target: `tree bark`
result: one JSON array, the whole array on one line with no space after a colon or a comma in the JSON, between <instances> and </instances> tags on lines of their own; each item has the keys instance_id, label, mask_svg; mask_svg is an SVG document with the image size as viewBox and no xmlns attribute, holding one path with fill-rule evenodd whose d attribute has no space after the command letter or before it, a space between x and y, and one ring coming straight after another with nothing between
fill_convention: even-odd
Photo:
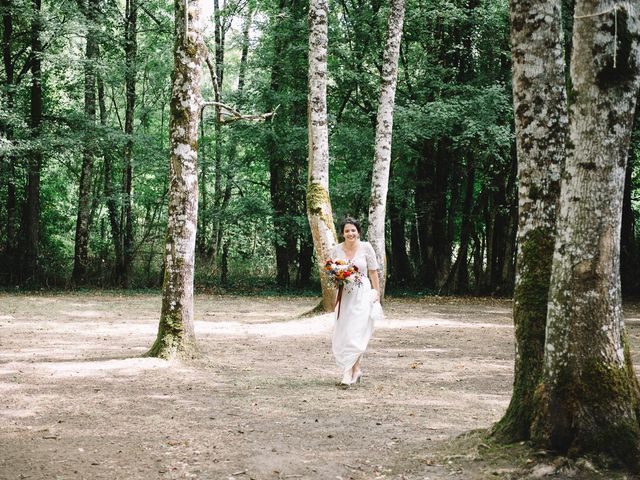
<instances>
[{"instance_id":1,"label":"tree bark","mask_svg":"<svg viewBox=\"0 0 640 480\"><path fill-rule=\"evenodd\" d=\"M311 0L309 7L309 95L308 106L309 160L307 195L307 212L315 249L318 269L322 280L324 262L331 257L332 249L336 242L336 235L329 193L329 151L326 94L327 78L328 14L328 0ZM334 291L321 281L324 307L327 312L334 311Z\"/></svg>"},{"instance_id":2,"label":"tree bark","mask_svg":"<svg viewBox=\"0 0 640 480\"><path fill-rule=\"evenodd\" d=\"M385 230L386 206L390 169L393 122L399 53L403 27L405 8L404 0L392 0L389 18L387 35L383 58L381 85L375 135L375 149L371 189L371 197L368 220L368 238L376 254L380 269L378 270L381 302L384 297L387 270Z\"/></svg>"},{"instance_id":3,"label":"tree bark","mask_svg":"<svg viewBox=\"0 0 640 480\"><path fill-rule=\"evenodd\" d=\"M540 380L542 369L547 302L554 237L554 229L561 174L564 161L567 123L563 50L563 38L559 0L510 0L513 68L513 90L519 186L518 198L519 208L517 243L516 279L514 293L514 317L516 344L514 384L511 401L506 413L494 429L495 434L508 442L529 439L534 405L534 392Z\"/></svg>"},{"instance_id":4,"label":"tree bark","mask_svg":"<svg viewBox=\"0 0 640 480\"><path fill-rule=\"evenodd\" d=\"M607 454L632 468L640 469L640 391L633 367L623 321L619 274L621 214L628 149L640 77L640 22L637 14L640 4L637 0L628 4L613 4L599 0L577 0L575 11L571 65L572 95L566 172L563 176L549 295L544 361L543 381L538 390L536 416L532 429L532 438L542 447L573 455L590 453Z\"/></svg>"},{"instance_id":5,"label":"tree bark","mask_svg":"<svg viewBox=\"0 0 640 480\"><path fill-rule=\"evenodd\" d=\"M42 151L38 145L31 150L28 165L27 196L23 219L23 246L21 250L23 255L22 270L22 280L34 279L37 274L39 250L40 218L40 182L42 163ZM31 48L33 56L31 67L32 80L31 89L30 124L32 140L36 143L40 134L42 120L43 106L41 61L43 48L40 38L41 28L41 0L32 0L33 16L31 26Z\"/></svg>"},{"instance_id":6,"label":"tree bark","mask_svg":"<svg viewBox=\"0 0 640 480\"><path fill-rule=\"evenodd\" d=\"M85 95L84 99L85 129L84 148L79 190L79 201L76 225L74 260L72 276L72 283L78 285L86 282L86 272L88 260L88 246L90 233L92 180L95 145L94 139L95 133L94 129L96 118L96 76L95 63L98 56L96 13L100 3L96 0L90 0L86 6L86 13L85 17L87 26L84 73L85 77Z\"/></svg>"},{"instance_id":7,"label":"tree bark","mask_svg":"<svg viewBox=\"0 0 640 480\"><path fill-rule=\"evenodd\" d=\"M185 12L185 1L175 0L175 44L170 126L171 149L168 221L165 250L164 279L162 293L162 310L157 338L148 355L164 358L179 356L193 356L196 352L196 342L193 324L193 292L198 189L197 152L198 128L203 101L200 89L201 67L207 54L202 35L201 0L189 0L189 11ZM188 17L188 32L184 23Z\"/></svg>"}]
</instances>

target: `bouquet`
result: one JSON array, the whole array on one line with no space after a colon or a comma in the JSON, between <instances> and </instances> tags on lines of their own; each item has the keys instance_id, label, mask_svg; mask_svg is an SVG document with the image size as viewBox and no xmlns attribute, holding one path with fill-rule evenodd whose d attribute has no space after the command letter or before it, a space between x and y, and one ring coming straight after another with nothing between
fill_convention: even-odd
<instances>
[{"instance_id":1,"label":"bouquet","mask_svg":"<svg viewBox=\"0 0 640 480\"><path fill-rule=\"evenodd\" d=\"M342 294L345 287L349 288L360 287L362 284L362 275L359 271L358 267L352 263L342 260L326 260L324 270L328 286L338 290L336 305L338 307L337 318L339 317Z\"/></svg>"}]
</instances>

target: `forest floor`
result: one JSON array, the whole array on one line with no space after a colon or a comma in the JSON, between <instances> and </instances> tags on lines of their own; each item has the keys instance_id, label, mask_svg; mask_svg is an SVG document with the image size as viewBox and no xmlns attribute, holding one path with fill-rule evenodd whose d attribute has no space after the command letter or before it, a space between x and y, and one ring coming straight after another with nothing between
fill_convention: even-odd
<instances>
[{"instance_id":1,"label":"forest floor","mask_svg":"<svg viewBox=\"0 0 640 480\"><path fill-rule=\"evenodd\" d=\"M343 391L335 384L341 375L334 366L330 347L331 316L299 317L318 302L312 298L197 295L196 302L196 330L202 358L187 362L168 362L142 356L155 340L160 308L160 296L104 294L0 295L0 479L231 479L235 480L304 479L403 479L407 480L557 478L597 479L626 478L621 472L595 470L587 460L553 459L522 445L501 448L486 439L486 430L501 417L510 399L514 352L510 301L457 298L389 299L385 306L386 319L378 324L364 363L364 383ZM627 304L625 311L636 366L640 357L640 307Z\"/></svg>"}]
</instances>

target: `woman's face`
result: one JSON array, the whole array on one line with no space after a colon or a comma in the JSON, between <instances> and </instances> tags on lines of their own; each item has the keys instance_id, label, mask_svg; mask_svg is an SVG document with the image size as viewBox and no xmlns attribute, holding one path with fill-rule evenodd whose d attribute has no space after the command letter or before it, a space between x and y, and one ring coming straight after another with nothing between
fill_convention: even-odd
<instances>
[{"instance_id":1,"label":"woman's face","mask_svg":"<svg viewBox=\"0 0 640 480\"><path fill-rule=\"evenodd\" d=\"M351 224L346 224L343 229L343 235L346 241L353 241L358 239L359 238L359 234L357 229L355 225Z\"/></svg>"}]
</instances>

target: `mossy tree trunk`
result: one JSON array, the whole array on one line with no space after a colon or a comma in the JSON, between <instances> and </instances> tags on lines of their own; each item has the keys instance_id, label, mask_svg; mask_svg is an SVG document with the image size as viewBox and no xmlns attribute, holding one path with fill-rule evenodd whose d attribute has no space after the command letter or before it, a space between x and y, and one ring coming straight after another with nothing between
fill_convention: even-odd
<instances>
[{"instance_id":1,"label":"mossy tree trunk","mask_svg":"<svg viewBox=\"0 0 640 480\"><path fill-rule=\"evenodd\" d=\"M189 0L189 11L185 12L185 1L175 0L175 44L170 126L171 149L168 224L166 237L164 278L162 296L162 310L157 338L148 355L164 358L192 356L197 351L193 323L193 289L197 212L198 178L196 169L198 129L203 101L200 89L201 66L207 56L201 33L201 0ZM185 24L188 16L188 32Z\"/></svg>"},{"instance_id":2,"label":"mossy tree trunk","mask_svg":"<svg viewBox=\"0 0 640 480\"><path fill-rule=\"evenodd\" d=\"M639 388L630 357L623 321L619 272L621 215L626 162L640 75L640 2L617 4L596 0L577 0L575 10L571 65L572 95L567 162L562 184L549 296L543 381L538 390L538 405L531 435L540 446L571 455L590 453L606 454L634 468L640 467Z\"/></svg>"},{"instance_id":3,"label":"mossy tree trunk","mask_svg":"<svg viewBox=\"0 0 640 480\"><path fill-rule=\"evenodd\" d=\"M376 126L375 143L375 149L372 178L371 199L369 211L369 222L368 239L374 249L380 266L379 277L381 300L384 295L387 269L385 231L386 206L391 160L391 149L396 86L399 54L403 28L405 8L405 0L392 0L388 24L386 43L383 57L381 87L380 92Z\"/></svg>"},{"instance_id":4,"label":"mossy tree trunk","mask_svg":"<svg viewBox=\"0 0 640 480\"><path fill-rule=\"evenodd\" d=\"M511 0L510 8L513 67L513 93L519 188L518 193L518 218L516 274L513 309L516 342L515 371L512 398L506 413L494 428L494 433L501 439L513 442L529 438L534 406L534 392L540 380L542 371L548 294L554 243L554 232L561 175L565 156L565 145L568 120L566 106L564 58L560 0Z\"/></svg>"},{"instance_id":5,"label":"mossy tree trunk","mask_svg":"<svg viewBox=\"0 0 640 480\"><path fill-rule=\"evenodd\" d=\"M309 6L309 87L308 100L309 162L307 196L307 212L315 249L317 262L321 278L323 274L322 268L326 259L331 258L332 249L336 242L336 235L329 193L329 165L327 107L326 100L327 72L328 20L328 0L311 0ZM325 311L333 311L335 292L322 282L323 303Z\"/></svg>"}]
</instances>

